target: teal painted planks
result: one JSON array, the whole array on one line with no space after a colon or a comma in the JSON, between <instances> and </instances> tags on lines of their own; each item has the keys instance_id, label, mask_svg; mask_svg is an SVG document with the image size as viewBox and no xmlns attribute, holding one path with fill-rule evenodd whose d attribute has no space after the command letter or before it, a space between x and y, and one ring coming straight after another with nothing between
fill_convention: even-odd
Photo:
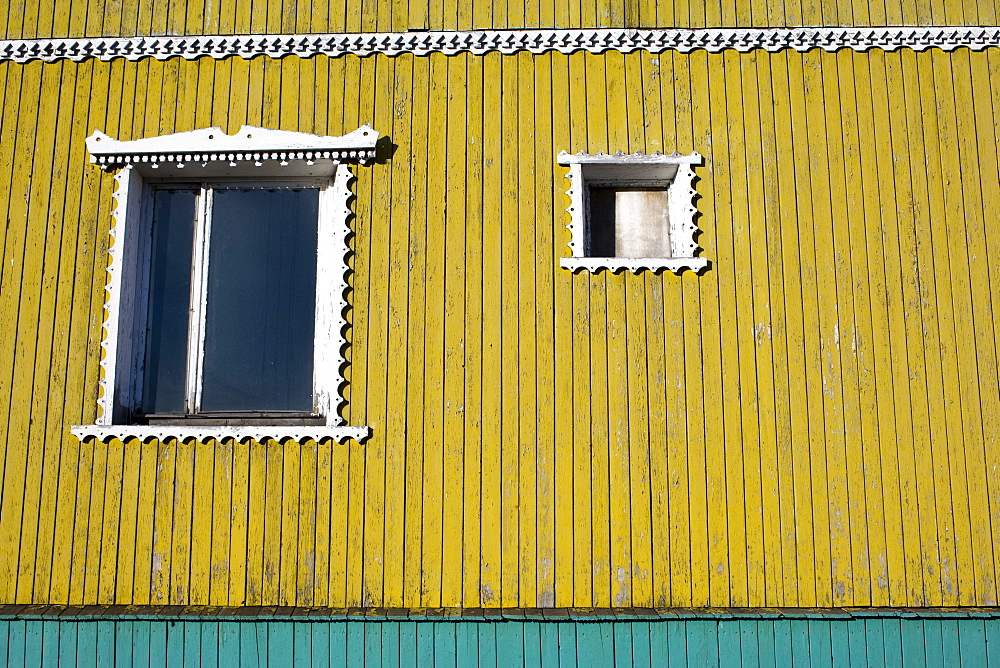
<instances>
[{"instance_id":1,"label":"teal painted planks","mask_svg":"<svg viewBox=\"0 0 1000 668\"><path fill-rule=\"evenodd\" d=\"M497 653L497 625L492 623L486 623L478 628L479 650L479 659L478 663L480 668L498 668ZM575 631L570 624L570 631Z\"/></svg>"},{"instance_id":2,"label":"teal painted planks","mask_svg":"<svg viewBox=\"0 0 1000 668\"><path fill-rule=\"evenodd\" d=\"M311 630L309 626L304 624L293 624L293 659L296 666L305 666L310 665L313 652L311 638Z\"/></svg>"},{"instance_id":3,"label":"teal painted planks","mask_svg":"<svg viewBox=\"0 0 1000 668\"><path fill-rule=\"evenodd\" d=\"M240 656L240 644L241 624L238 622L221 622L219 625L219 641L217 651L218 665L223 666L235 666L240 665L241 661Z\"/></svg>"},{"instance_id":4,"label":"teal painted planks","mask_svg":"<svg viewBox=\"0 0 1000 668\"><path fill-rule=\"evenodd\" d=\"M320 668L347 666L554 666L833 666L934 665L975 666L1000 665L1000 618L936 618L931 615L917 619L868 617L849 619L725 619L531 622L510 621L253 621L32 619L28 620L0 620L0 660L8 666L312 666Z\"/></svg>"},{"instance_id":5,"label":"teal painted planks","mask_svg":"<svg viewBox=\"0 0 1000 668\"><path fill-rule=\"evenodd\" d=\"M882 619L883 631L883 642L885 649L885 665L889 668L900 668L904 665L903 656L900 619Z\"/></svg>"},{"instance_id":6,"label":"teal painted planks","mask_svg":"<svg viewBox=\"0 0 1000 668\"><path fill-rule=\"evenodd\" d=\"M833 668L847 668L852 665L850 661L849 630L850 622L837 620L829 623L830 627L832 658L832 664Z\"/></svg>"},{"instance_id":7,"label":"teal painted planks","mask_svg":"<svg viewBox=\"0 0 1000 668\"><path fill-rule=\"evenodd\" d=\"M987 666L986 641L985 628L981 619L971 619L959 625L961 663L962 667Z\"/></svg>"},{"instance_id":8,"label":"teal painted planks","mask_svg":"<svg viewBox=\"0 0 1000 668\"><path fill-rule=\"evenodd\" d=\"M629 666L633 665L632 645L632 625L617 624L613 626L613 639L615 663L616 666Z\"/></svg>"},{"instance_id":9,"label":"teal painted planks","mask_svg":"<svg viewBox=\"0 0 1000 668\"><path fill-rule=\"evenodd\" d=\"M474 666L478 664L479 646L479 624L456 624L456 660L458 666ZM397 665L397 664L389 662L384 662L383 665Z\"/></svg>"},{"instance_id":10,"label":"teal painted planks","mask_svg":"<svg viewBox=\"0 0 1000 668\"><path fill-rule=\"evenodd\" d=\"M42 621L42 665L53 665L58 664L60 643L59 635L61 624L57 621ZM128 662L118 661L119 665L131 665L131 656L127 657ZM123 642L120 646L129 647L129 645Z\"/></svg>"},{"instance_id":11,"label":"teal painted planks","mask_svg":"<svg viewBox=\"0 0 1000 668\"><path fill-rule=\"evenodd\" d=\"M523 627L523 644L524 658L523 660L525 665L541 665L541 638L539 626L538 622L526 622Z\"/></svg>"},{"instance_id":12,"label":"teal painted planks","mask_svg":"<svg viewBox=\"0 0 1000 668\"><path fill-rule=\"evenodd\" d=\"M632 665L636 668L647 668L651 666L650 627L649 622L636 622L631 624L632 652Z\"/></svg>"},{"instance_id":13,"label":"teal painted planks","mask_svg":"<svg viewBox=\"0 0 1000 668\"><path fill-rule=\"evenodd\" d=\"M809 657L811 665L832 665L833 661L833 649L831 639L831 622L823 620L810 620L807 622L809 629L809 644L810 648Z\"/></svg>"},{"instance_id":14,"label":"teal painted planks","mask_svg":"<svg viewBox=\"0 0 1000 668\"><path fill-rule=\"evenodd\" d=\"M417 655L417 642L416 628L417 624L414 622L401 622L399 625L399 646L400 664L401 668L407 668L417 665L416 659Z\"/></svg>"},{"instance_id":15,"label":"teal painted planks","mask_svg":"<svg viewBox=\"0 0 1000 668\"><path fill-rule=\"evenodd\" d=\"M58 665L75 665L77 657L77 646L78 630L79 624L72 624L60 623ZM145 640L147 644L146 657L148 661L148 621L145 629L146 633L136 640L133 646L133 661L139 644ZM140 627L141 631L141 623L137 623L135 627ZM135 661L135 665L143 665L140 663ZM6 642L6 635L2 640Z\"/></svg>"},{"instance_id":16,"label":"teal painted planks","mask_svg":"<svg viewBox=\"0 0 1000 668\"><path fill-rule=\"evenodd\" d=\"M740 634L740 623L735 624L719 624L718 631L718 661L720 666L732 666L737 667L742 665Z\"/></svg>"},{"instance_id":17,"label":"teal painted planks","mask_svg":"<svg viewBox=\"0 0 1000 668\"><path fill-rule=\"evenodd\" d=\"M986 638L986 643L988 662L989 668L1000 668L1000 619L989 619L984 622Z\"/></svg>"}]
</instances>

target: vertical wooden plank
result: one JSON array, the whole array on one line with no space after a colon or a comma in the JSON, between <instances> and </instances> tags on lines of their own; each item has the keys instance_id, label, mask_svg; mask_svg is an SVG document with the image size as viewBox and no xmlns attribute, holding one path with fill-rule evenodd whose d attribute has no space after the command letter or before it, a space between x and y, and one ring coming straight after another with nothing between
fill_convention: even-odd
<instances>
[{"instance_id":1,"label":"vertical wooden plank","mask_svg":"<svg viewBox=\"0 0 1000 668\"><path fill-rule=\"evenodd\" d=\"M288 605L286 594L282 586L286 563L283 558L282 531L284 527L285 511L290 503L285 500L286 489L284 485L285 479L286 455L282 443L268 438L264 443L264 473L261 486L257 493L261 495L261 507L263 520L260 543L262 552L263 568L259 579L254 584L259 588L260 604L281 604ZM289 461L287 466L290 470L295 465Z\"/></svg>"},{"instance_id":2,"label":"vertical wooden plank","mask_svg":"<svg viewBox=\"0 0 1000 668\"><path fill-rule=\"evenodd\" d=\"M486 308L483 297L484 273L483 170L484 114L484 58L470 55L466 57L468 86L467 117L468 150L464 175L466 206L465 266L466 324L464 342L464 360L465 376L463 403L465 410L463 475L464 479L463 506L463 606L481 606L485 604L481 582L482 544L487 529L483 522L482 507L482 464L484 460L483 419L484 389L488 388L492 378L483 383L483 323ZM488 448L497 448L497 441L486 444Z\"/></svg>"},{"instance_id":3,"label":"vertical wooden plank","mask_svg":"<svg viewBox=\"0 0 1000 668\"><path fill-rule=\"evenodd\" d=\"M612 606L612 584L611 523L609 503L610 437L609 422L608 373L608 329L599 325L607 322L607 294L608 272L594 274L584 273L583 278L589 285L590 302L586 305L590 320L596 326L589 328L591 418L589 439L591 444L590 483L591 564L588 570L592 583L590 606ZM586 82L586 114L583 120L587 128L586 152L608 151L607 105L605 63L603 59L586 54L584 58Z\"/></svg>"},{"instance_id":4,"label":"vertical wooden plank","mask_svg":"<svg viewBox=\"0 0 1000 668\"><path fill-rule=\"evenodd\" d=\"M827 250L824 259L824 289L834 300L836 308L826 321L824 348L824 369L828 386L825 412L828 416L826 421L831 533L831 593L829 599L835 606L853 602L858 566L856 555L864 553L864 544L854 542L859 532L853 521L864 507L856 501L858 490L857 482L863 480L863 468L853 465L860 462L860 457L854 454L848 439L859 431L860 408L857 404L856 327L853 306L849 240L845 238L847 215L842 204L846 198L844 141L845 113L839 102L839 58L825 55L820 61L825 117L826 161L829 174L827 189L829 207L826 213L831 229L822 228Z\"/></svg>"},{"instance_id":5,"label":"vertical wooden plank","mask_svg":"<svg viewBox=\"0 0 1000 668\"><path fill-rule=\"evenodd\" d=\"M503 376L502 311L503 273L501 261L502 257L503 227L500 223L502 158L501 147L503 128L503 114L485 111L501 109L501 86L491 84L501 79L501 56L495 52L483 56L482 175L482 301L483 309L482 332L482 368L483 390L482 394L481 513L480 570L479 574L480 604L485 607L500 606L502 551L502 454L505 446L501 436L501 410L503 395L500 380Z\"/></svg>"},{"instance_id":6,"label":"vertical wooden plank","mask_svg":"<svg viewBox=\"0 0 1000 668\"><path fill-rule=\"evenodd\" d=\"M424 404L424 366L421 362L424 353L425 293L425 275L427 259L427 207L416 205L411 208L407 244L407 262L409 281L407 288L407 348L406 391L406 432L412 440L408 443L406 459L406 494L404 515L406 519L404 542L403 585L403 600L415 603L422 600L423 510L424 459L426 444L423 436ZM427 156L429 124L429 58L413 58L413 107L409 121L412 128L412 158L409 181L412 192L426 192L429 167ZM484 461L484 477L488 468Z\"/></svg>"},{"instance_id":7,"label":"vertical wooden plank","mask_svg":"<svg viewBox=\"0 0 1000 668\"><path fill-rule=\"evenodd\" d=\"M246 479L246 550L244 559L240 559L240 554L235 555L234 565L244 563L243 572L243 580L238 579L238 571L234 570L231 582L231 597L241 597L245 605L261 605L263 601L263 565L265 517L266 453L266 444L252 441L245 445L247 455L239 458L244 461L247 470ZM238 493L242 494L244 488L234 488L234 501ZM238 548L238 543L234 543L234 550Z\"/></svg>"},{"instance_id":8,"label":"vertical wooden plank","mask_svg":"<svg viewBox=\"0 0 1000 668\"><path fill-rule=\"evenodd\" d=\"M572 485L573 539L573 589L572 606L589 606L593 604L593 546L591 538L591 451L593 440L591 436L590 357L590 334L589 281L584 273L568 277L572 284L572 358L573 380L572 395L573 417L572 433L573 479ZM588 148L586 115L587 103L587 79L585 54L578 53L568 56L569 78L567 96L569 111L569 132L567 152L574 153ZM562 195L559 199L560 221L564 224L568 214L561 211L570 203L568 197ZM560 178L557 183L562 194L572 185L567 178ZM564 244L569 244L569 233L560 227L560 235ZM566 255L566 245L558 245L560 255ZM565 168L560 168L559 174L566 177Z\"/></svg>"},{"instance_id":9,"label":"vertical wooden plank","mask_svg":"<svg viewBox=\"0 0 1000 668\"><path fill-rule=\"evenodd\" d=\"M613 644L614 665L629 666L637 665L633 657L633 648L632 625L630 622L619 622L611 625Z\"/></svg>"},{"instance_id":10,"label":"vertical wooden plank","mask_svg":"<svg viewBox=\"0 0 1000 668\"><path fill-rule=\"evenodd\" d=\"M538 493L536 476L529 473L536 468L538 451L537 398L537 334L535 321L536 305L534 264L535 240L531 222L534 216L535 186L534 180L536 123L534 118L535 90L533 71L534 59L530 54L522 52L516 55L518 102L516 119L518 148L517 176L517 274L518 328L516 361L517 369L518 429L517 443L519 460L518 526L519 530L517 543L519 588L518 605L522 607L537 605L537 511Z\"/></svg>"},{"instance_id":11,"label":"vertical wooden plank","mask_svg":"<svg viewBox=\"0 0 1000 668\"><path fill-rule=\"evenodd\" d=\"M463 523L465 423L466 408L465 393L465 306L466 283L465 269L466 219L464 194L467 189L465 178L465 163L468 141L466 124L467 84L466 56L458 56L446 60L447 107L440 110L446 114L447 153L442 164L446 165L444 195L448 204L443 212L444 234L443 288L444 292L443 353L444 376L443 383L443 494L441 605L448 607L461 605L463 598L462 570L464 548Z\"/></svg>"},{"instance_id":12,"label":"vertical wooden plank","mask_svg":"<svg viewBox=\"0 0 1000 668\"><path fill-rule=\"evenodd\" d=\"M574 604L575 554L574 502L569 502L574 492L574 404L575 312L573 300L573 280L571 274L558 268L558 259L566 254L569 233L564 227L568 215L564 210L567 205L565 168L553 164L554 156L548 154L548 170L543 170L549 180L551 190L550 211L553 227L549 241L550 247L545 257L553 284L554 367L552 371L554 386L554 443L552 494L554 533L553 557L555 606L566 607ZM552 153L571 149L572 123L565 110L570 98L569 57L555 52L551 56L551 83L547 101L552 121L550 149ZM545 229L544 217L538 229ZM540 191L545 193L544 184L540 184Z\"/></svg>"},{"instance_id":13,"label":"vertical wooden plank","mask_svg":"<svg viewBox=\"0 0 1000 668\"><path fill-rule=\"evenodd\" d=\"M362 362L366 379L361 392L366 392L367 423L378 429L386 420L386 393L389 352L387 346L388 316L385 300L389 287L383 279L389 274L389 242L391 179L387 166L376 164L364 169L370 170L371 218L367 221L370 226L367 291L367 356ZM387 490L385 437L376 437L365 445L365 542L364 590L374 603L383 601L384 552L386 527L385 508ZM376 128L389 127L394 112L393 93L393 59L377 58L374 64L372 84L375 94L371 113ZM366 317L362 311L358 317Z\"/></svg>"},{"instance_id":14,"label":"vertical wooden plank","mask_svg":"<svg viewBox=\"0 0 1000 668\"><path fill-rule=\"evenodd\" d=\"M633 605L632 540L632 505L640 505L631 498L630 472L630 451L633 446L633 437L629 417L629 401L621 402L618 397L628 397L635 383L631 381L628 365L628 339L627 302L630 298L628 286L633 283L634 276L624 273L617 275L604 271L603 276L606 288L607 347L608 439L609 457L607 465L608 487L601 490L608 506L610 521L610 558L609 565L610 585L609 598L613 607L626 607ZM607 143L609 152L628 150L627 109L625 103L625 68L624 55L619 53L605 54L605 81L607 101ZM641 282L636 289L642 290Z\"/></svg>"},{"instance_id":15,"label":"vertical wooden plank","mask_svg":"<svg viewBox=\"0 0 1000 668\"><path fill-rule=\"evenodd\" d=\"M728 282L732 280L729 273L713 272L698 281L704 307L701 314L705 385L704 392L705 411L705 466L704 475L707 481L708 581L700 584L705 589L695 594L695 604L729 605L733 594L745 598L745 574L739 569L731 570L729 561L742 546L742 541L731 547L729 522L727 445L732 449L738 442L738 394L734 388L724 388L720 381L733 363L734 347L724 345L720 308L726 303L726 313L735 312ZM722 55L710 54L692 62L692 89L700 92L701 102L708 107L703 114L695 110L695 140L706 146L711 135L712 154L707 158L712 166L715 197L705 197L705 216L713 216L718 242L713 248L708 231L700 239L707 252L726 265L725 245L721 240L730 238L727 225L731 215L730 197L727 190L730 164L726 127L724 78L709 75L722 67ZM735 370L727 377L735 378Z\"/></svg>"},{"instance_id":16,"label":"vertical wooden plank","mask_svg":"<svg viewBox=\"0 0 1000 668\"><path fill-rule=\"evenodd\" d=\"M733 563L746 562L745 575L733 574L732 603L739 605L761 605L764 589L764 563L761 540L763 533L763 509L760 478L760 421L761 403L757 372L757 337L747 334L759 332L757 316L762 309L754 287L759 270L751 260L757 239L751 235L756 227L749 196L750 180L754 175L749 169L750 155L759 145L759 139L747 137L747 132L760 125L758 120L748 116L756 106L752 98L743 96L754 93L750 81L743 78L743 71L751 66L746 55L729 52L724 62L726 87L725 102L732 120L728 129L733 168L731 175L732 246L735 280L730 289L734 292L736 304L751 304L751 308L722 308L723 312L735 313L736 331L727 333L736 339L723 344L725 350L731 346L737 357L729 362L740 382L736 391L726 393L738 397L740 407L733 415L733 437L727 436L727 461L738 460L727 466L727 485L730 508L729 525L730 539L735 543L730 552ZM728 304L733 295L727 294L723 304ZM731 417L727 410L727 434ZM745 522L739 522L739 514L745 515ZM734 502L741 497L742 504Z\"/></svg>"},{"instance_id":17,"label":"vertical wooden plank","mask_svg":"<svg viewBox=\"0 0 1000 668\"><path fill-rule=\"evenodd\" d=\"M397 622L380 622L382 633L381 660L383 666L391 666L395 667L400 665L400 639L399 634L400 624Z\"/></svg>"},{"instance_id":18,"label":"vertical wooden plank","mask_svg":"<svg viewBox=\"0 0 1000 668\"><path fill-rule=\"evenodd\" d=\"M407 457L409 453L407 434L406 398L408 394L407 370L416 360L402 353L407 350L408 315L407 296L409 284L409 217L411 196L410 183L411 162L416 158L412 142L413 80L413 57L394 58L395 70L392 82L394 103L392 107L391 133L400 148L391 163L391 206L392 216L389 233L389 283L386 291L388 302L386 441L386 480L384 570L383 601L386 606L404 606L405 577L406 573L404 566L408 499L406 495ZM406 157L399 156L404 150Z\"/></svg>"},{"instance_id":19,"label":"vertical wooden plank","mask_svg":"<svg viewBox=\"0 0 1000 668\"><path fill-rule=\"evenodd\" d=\"M330 509L329 534L323 548L328 551L327 606L347 606L347 549L351 534L348 529L350 459L353 448L352 444L345 445L331 442L329 446L329 489ZM350 83L347 75L346 58L327 60L328 79L331 83L328 90L327 107L327 132L338 134L343 132L350 113L344 101L344 93ZM353 375L351 363L345 369L348 383L345 387L345 397L350 397L350 380ZM350 408L346 408L343 418L350 418ZM349 344L347 356L352 364L351 347ZM352 323L353 311L349 311L348 324ZM348 339L353 338L353 330L349 330ZM353 245L353 240L349 236L348 243Z\"/></svg>"},{"instance_id":20,"label":"vertical wooden plank","mask_svg":"<svg viewBox=\"0 0 1000 668\"><path fill-rule=\"evenodd\" d=\"M297 519L296 576L294 601L297 606L317 606L316 600L317 530L317 486L319 475L317 466L318 456L318 445L313 441L307 441L301 445L298 486L299 492L298 515Z\"/></svg>"},{"instance_id":21,"label":"vertical wooden plank","mask_svg":"<svg viewBox=\"0 0 1000 668\"><path fill-rule=\"evenodd\" d=\"M708 602L705 567L694 564L707 564L708 533L706 464L705 459L704 378L701 361L702 354L700 281L692 274L683 274L676 292L680 317L669 322L670 328L665 327L665 352L668 361L667 372L672 382L678 384L673 421L678 424L668 435L670 485L678 491L667 500L671 520L670 543L670 604L675 605L702 605ZM661 99L672 96L675 102L675 150L688 153L696 150L708 152L701 136L695 137L695 116L704 113L702 92L692 90L690 60L674 53L670 58L672 77L661 86ZM702 204L710 202L707 198L698 205L708 220L712 212ZM711 164L710 154L699 171L708 174L707 165ZM711 252L710 246L698 239L706 254ZM666 346L666 339L671 339L672 345Z\"/></svg>"},{"instance_id":22,"label":"vertical wooden plank","mask_svg":"<svg viewBox=\"0 0 1000 668\"><path fill-rule=\"evenodd\" d=\"M436 607L441 604L443 555L444 466L445 388L444 370L440 364L428 363L428 360L443 360L445 352L446 222L443 205L446 185L444 180L430 173L434 165L445 164L447 146L446 123L434 121L428 127L428 195L425 292L425 330L424 459L423 516L422 590L421 605ZM435 114L442 114L447 107L447 78L448 58L433 54L430 59L428 108Z\"/></svg>"},{"instance_id":23,"label":"vertical wooden plank","mask_svg":"<svg viewBox=\"0 0 1000 668\"><path fill-rule=\"evenodd\" d=\"M217 440L211 449L213 477L211 483L213 491L211 514L212 522L210 544L210 551L208 555L209 581L206 601L210 605L230 605L231 556L233 548L233 529L240 524L233 515L234 501L234 439ZM240 443L241 449L246 447Z\"/></svg>"},{"instance_id":24,"label":"vertical wooden plank","mask_svg":"<svg viewBox=\"0 0 1000 668\"><path fill-rule=\"evenodd\" d=\"M519 550L513 549L519 540L519 480L518 367L512 352L518 344L519 327L518 298L518 226L504 224L500 227L501 241L501 357L501 369L500 380L502 389L500 442L501 446L500 501L501 507L500 528L501 562L499 604L503 606L517 606L521 600L519 596L520 573ZM502 119L500 153L501 200L499 209L501 220L518 220L517 198L519 186L514 165L520 152L516 125L518 116L518 63L516 59L502 58L500 62L500 114Z\"/></svg>"},{"instance_id":25,"label":"vertical wooden plank","mask_svg":"<svg viewBox=\"0 0 1000 668\"><path fill-rule=\"evenodd\" d=\"M535 485L537 497L536 506L537 551L536 564L536 606L552 607L561 593L557 587L556 573L562 567L556 562L557 502L554 492L558 473L556 455L556 430L557 392L554 362L556 354L556 307L554 290L553 221L554 215L550 191L554 176L552 96L553 90L553 60L550 54L535 59L534 94L534 157L535 193L534 230L535 321L534 326L537 333L535 356L536 378L536 462Z\"/></svg>"},{"instance_id":26,"label":"vertical wooden plank","mask_svg":"<svg viewBox=\"0 0 1000 668\"><path fill-rule=\"evenodd\" d=\"M36 448L11 448L14 444L27 442L30 416L27 406L18 403L14 398L30 396L32 375L23 365L32 363L35 340L30 334L33 330L33 301L38 299L32 284L38 282L36 265L41 261L39 250L45 246L29 217L29 201L32 182L29 177L36 154L32 138L42 120L29 110L37 108L41 100L44 67L39 63L30 63L23 66L22 78L24 85L17 100L20 108L16 123L16 144L24 155L18 160L12 160L10 188L7 210L10 231L5 230L0 280L4 285L19 284L24 295L7 290L0 298L0 319L9 324L13 334L11 342L0 349L4 387L9 389L0 395L0 414L7 416L0 515L5 519L0 525L0 537L5 545L13 547L0 555L0 572L7 600L17 600L20 543L25 500L21 486Z\"/></svg>"},{"instance_id":27,"label":"vertical wooden plank","mask_svg":"<svg viewBox=\"0 0 1000 668\"><path fill-rule=\"evenodd\" d=\"M950 155L962 164L961 194L964 225L968 279L957 261L952 262L953 275L961 282L967 280L971 319L963 317L963 322L971 326L973 330L964 336L965 357L969 358L967 370L963 370L962 396L963 408L968 407L963 425L966 436L965 454L972 535L976 551L972 572L975 593L965 600L994 604L997 600L997 562L994 549L998 518L991 515L991 490L986 473L990 467L985 444L997 425L998 400L995 391L983 391L983 386L996 387L998 377L996 323L991 297L992 275L996 271L986 262L977 262L974 258L989 257L989 247L986 242L989 225L984 210L985 202L995 200L983 194L990 191L989 181L982 181L982 165L990 164L989 155L979 156L977 134L984 133L995 141L996 136L990 129L977 127L984 114L975 109L973 91L980 86L974 83L971 52L963 49L952 58L952 85L954 89L956 150ZM961 243L963 234L954 234L954 241ZM956 302L956 310L961 313L964 307Z\"/></svg>"}]
</instances>

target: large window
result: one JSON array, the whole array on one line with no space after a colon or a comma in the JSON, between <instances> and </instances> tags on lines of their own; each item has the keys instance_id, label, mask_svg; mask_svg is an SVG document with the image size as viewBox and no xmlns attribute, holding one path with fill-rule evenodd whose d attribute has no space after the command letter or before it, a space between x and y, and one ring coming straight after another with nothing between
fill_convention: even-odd
<instances>
[{"instance_id":1,"label":"large window","mask_svg":"<svg viewBox=\"0 0 1000 668\"><path fill-rule=\"evenodd\" d=\"M159 438L365 438L367 427L346 427L340 413L343 358L350 163L371 160L377 133L366 127L343 137L321 137L246 127L231 137L216 128L125 143L97 134L87 141L94 160L116 171L119 184L111 253L101 395L96 423L72 428L77 436Z\"/></svg>"},{"instance_id":2,"label":"large window","mask_svg":"<svg viewBox=\"0 0 1000 668\"><path fill-rule=\"evenodd\" d=\"M319 202L325 183L307 184L227 184L173 185L152 188L152 219L143 370L140 408L141 418L153 423L182 419L210 419L233 423L311 420L322 417L313 385L314 354L323 341L315 342L316 279Z\"/></svg>"}]
</instances>

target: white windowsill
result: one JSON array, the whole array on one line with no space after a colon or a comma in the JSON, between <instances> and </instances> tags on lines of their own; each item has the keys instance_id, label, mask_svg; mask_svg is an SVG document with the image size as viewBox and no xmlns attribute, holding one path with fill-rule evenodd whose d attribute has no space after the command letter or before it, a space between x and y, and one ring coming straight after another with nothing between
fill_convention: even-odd
<instances>
[{"instance_id":1,"label":"white windowsill","mask_svg":"<svg viewBox=\"0 0 1000 668\"><path fill-rule=\"evenodd\" d=\"M200 427L165 425L148 426L140 425L114 425L108 426L86 425L71 426L71 433L82 441L92 436L103 442L114 437L123 440L134 438L143 441L154 439L162 440L172 438L183 441L191 439L202 441L211 439L218 440L231 438L238 441L271 439L279 441L289 439L299 442L310 440L318 441L328 438L338 442L350 440L361 442L368 438L371 432L370 427L332 426L273 427L256 425L242 426L206 426Z\"/></svg>"},{"instance_id":2,"label":"white windowsill","mask_svg":"<svg viewBox=\"0 0 1000 668\"><path fill-rule=\"evenodd\" d=\"M615 273L626 270L636 273L645 270L656 272L663 270L667 270L677 273L687 269L697 273L709 267L709 260L701 257L651 258L615 258L593 257L570 257L560 259L560 266L571 271L586 270L593 273L605 270Z\"/></svg>"}]
</instances>

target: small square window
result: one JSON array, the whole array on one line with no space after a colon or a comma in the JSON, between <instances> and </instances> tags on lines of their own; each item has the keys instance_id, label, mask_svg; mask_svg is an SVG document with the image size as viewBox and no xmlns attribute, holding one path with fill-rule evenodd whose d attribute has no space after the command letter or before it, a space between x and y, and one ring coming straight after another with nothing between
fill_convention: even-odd
<instances>
[{"instance_id":1,"label":"small square window","mask_svg":"<svg viewBox=\"0 0 1000 668\"><path fill-rule=\"evenodd\" d=\"M693 240L696 232L692 165L702 162L700 154L680 155L571 154L559 154L559 164L570 166L570 224L572 257L560 259L561 266L570 270L655 271L666 269L677 272L687 269L699 271L708 266L708 260L697 256L698 246Z\"/></svg>"},{"instance_id":2,"label":"small square window","mask_svg":"<svg viewBox=\"0 0 1000 668\"><path fill-rule=\"evenodd\" d=\"M378 133L366 126L344 137L325 137L245 126L232 137L215 128L131 141L117 141L98 132L87 141L93 161L118 174L117 206L114 212L98 415L95 425L74 426L71 431L81 438L247 438L363 440L369 428L345 426L340 416L347 276L350 163L372 160Z\"/></svg>"}]
</instances>

